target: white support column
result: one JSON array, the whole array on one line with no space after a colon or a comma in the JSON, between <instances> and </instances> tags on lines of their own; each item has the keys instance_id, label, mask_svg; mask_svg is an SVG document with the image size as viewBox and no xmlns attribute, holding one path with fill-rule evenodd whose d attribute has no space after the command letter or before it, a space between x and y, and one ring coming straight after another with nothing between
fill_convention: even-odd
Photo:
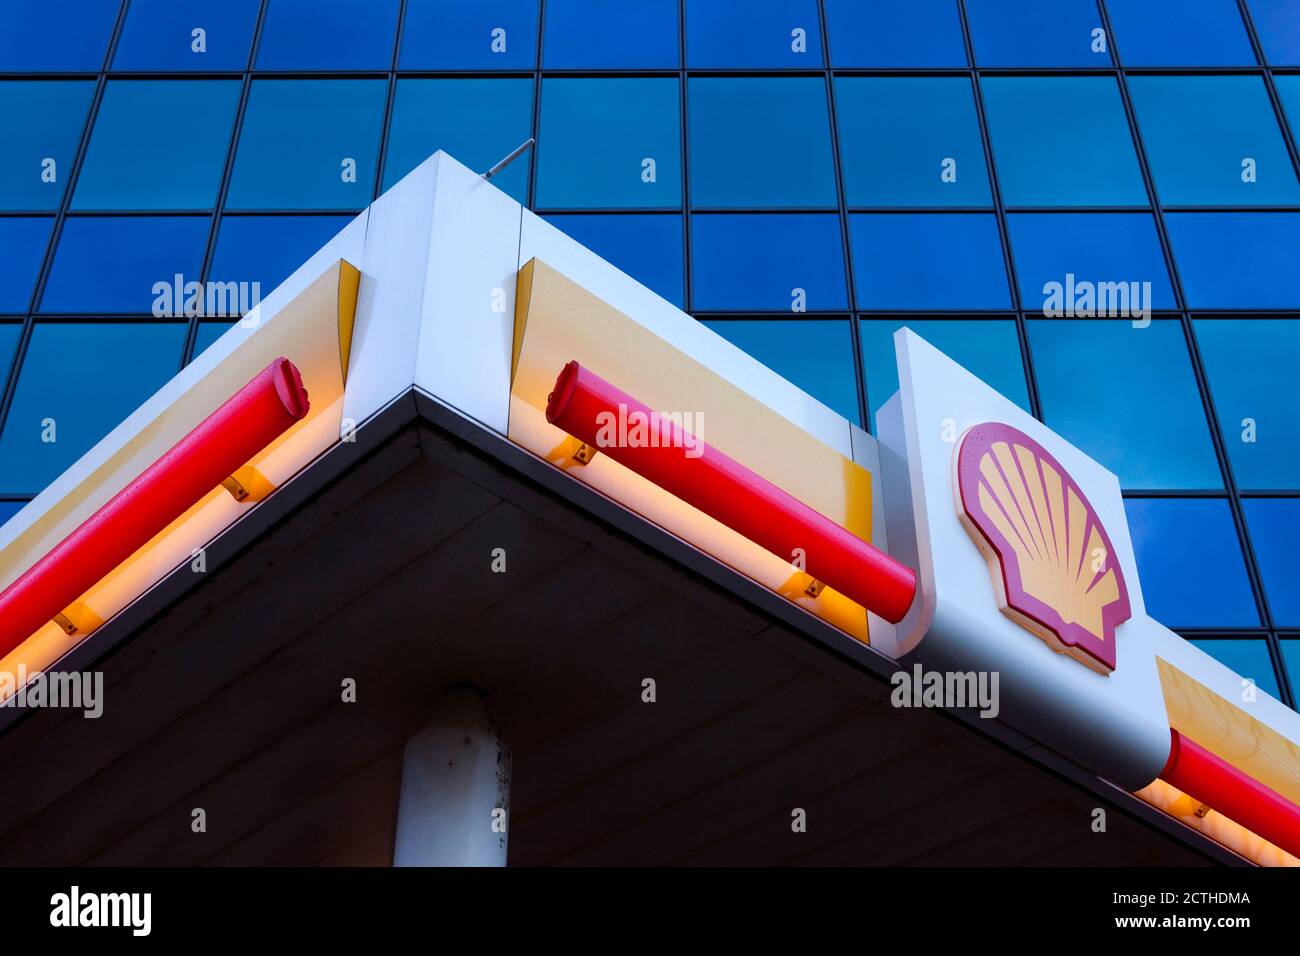
<instances>
[{"instance_id":1,"label":"white support column","mask_svg":"<svg viewBox=\"0 0 1300 956\"><path fill-rule=\"evenodd\" d=\"M428 724L410 738L405 747L394 851L394 866L505 866L511 765L508 748L484 709L481 694L471 687L456 687L449 690Z\"/></svg>"}]
</instances>

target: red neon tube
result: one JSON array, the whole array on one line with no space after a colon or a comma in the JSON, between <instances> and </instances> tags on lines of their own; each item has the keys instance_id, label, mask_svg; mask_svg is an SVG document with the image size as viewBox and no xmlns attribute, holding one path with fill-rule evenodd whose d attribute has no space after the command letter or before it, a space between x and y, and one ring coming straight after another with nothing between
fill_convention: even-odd
<instances>
[{"instance_id":1,"label":"red neon tube","mask_svg":"<svg viewBox=\"0 0 1300 956\"><path fill-rule=\"evenodd\" d=\"M299 371L288 359L276 359L0 594L0 656L9 653L58 614L306 414L310 405Z\"/></svg>"},{"instance_id":2,"label":"red neon tube","mask_svg":"<svg viewBox=\"0 0 1300 956\"><path fill-rule=\"evenodd\" d=\"M561 371L545 411L548 421L785 560L792 560L798 548L805 554L807 573L891 622L900 621L912 603L916 588L915 572L716 449L697 439L675 422L662 416L572 360ZM598 441L602 423L645 421L645 433L658 439L647 443Z\"/></svg>"},{"instance_id":3,"label":"red neon tube","mask_svg":"<svg viewBox=\"0 0 1300 956\"><path fill-rule=\"evenodd\" d=\"M1177 731L1171 730L1171 753L1160 778L1204 804L1294 855L1300 856L1300 807Z\"/></svg>"}]
</instances>

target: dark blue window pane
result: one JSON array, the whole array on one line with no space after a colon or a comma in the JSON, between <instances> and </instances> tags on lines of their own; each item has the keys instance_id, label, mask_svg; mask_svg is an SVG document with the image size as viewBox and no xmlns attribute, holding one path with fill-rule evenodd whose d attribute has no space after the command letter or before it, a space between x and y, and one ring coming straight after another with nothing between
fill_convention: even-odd
<instances>
[{"instance_id":1,"label":"dark blue window pane","mask_svg":"<svg viewBox=\"0 0 1300 956\"><path fill-rule=\"evenodd\" d=\"M97 71L101 69L120 5L119 0L0 0L0 70L14 72Z\"/></svg>"},{"instance_id":2,"label":"dark blue window pane","mask_svg":"<svg viewBox=\"0 0 1300 956\"><path fill-rule=\"evenodd\" d=\"M479 0L407 0L399 63L401 69L492 70L511 70L532 69L536 65L539 0L494 0L490 4Z\"/></svg>"},{"instance_id":3,"label":"dark blue window pane","mask_svg":"<svg viewBox=\"0 0 1300 956\"><path fill-rule=\"evenodd\" d=\"M817 0L686 0L686 41L687 63L689 67L724 68L754 68L775 67L818 68L823 65Z\"/></svg>"},{"instance_id":4,"label":"dark blue window pane","mask_svg":"<svg viewBox=\"0 0 1300 956\"><path fill-rule=\"evenodd\" d=\"M1300 234L1300 213L1168 213L1165 220L1188 307L1208 309L1228 308L1245 309L1295 308L1300 305L1300 247L1295 240Z\"/></svg>"},{"instance_id":5,"label":"dark blue window pane","mask_svg":"<svg viewBox=\"0 0 1300 956\"><path fill-rule=\"evenodd\" d=\"M52 313L153 313L158 293L153 290L156 283L174 284L176 274L182 275L184 282L198 281L211 222L208 217L184 217L70 218L65 221L40 309Z\"/></svg>"},{"instance_id":6,"label":"dark blue window pane","mask_svg":"<svg viewBox=\"0 0 1300 956\"><path fill-rule=\"evenodd\" d=\"M21 334L21 324L10 322L0 324L0 381L3 381L8 374L15 349Z\"/></svg>"},{"instance_id":7,"label":"dark blue window pane","mask_svg":"<svg viewBox=\"0 0 1300 956\"><path fill-rule=\"evenodd\" d=\"M692 217L693 310L758 310L797 311L838 310L848 308L840 220L834 214L698 214Z\"/></svg>"},{"instance_id":8,"label":"dark blue window pane","mask_svg":"<svg viewBox=\"0 0 1300 956\"><path fill-rule=\"evenodd\" d=\"M0 217L0 313L13 313L26 312L29 306L34 285L45 254L53 222L51 218L22 217L18 218ZM0 368L4 367L4 359L0 357Z\"/></svg>"},{"instance_id":9,"label":"dark blue window pane","mask_svg":"<svg viewBox=\"0 0 1300 956\"><path fill-rule=\"evenodd\" d=\"M1176 303L1153 219L1148 213L1028 213L1008 215L1008 224L1024 309L1034 312L1047 306L1049 295L1057 289L1046 287L1055 282L1064 289L1069 282L1077 291L1082 283L1089 283L1094 293L1100 283L1138 283L1139 301L1130 297L1130 307L1147 305L1154 309L1174 309ZM1141 283L1150 283L1149 294ZM1078 291L1072 301L1079 302Z\"/></svg>"},{"instance_id":10,"label":"dark blue window pane","mask_svg":"<svg viewBox=\"0 0 1300 956\"><path fill-rule=\"evenodd\" d=\"M1125 499L1125 503L1146 610L1151 616L1170 628L1258 626L1259 620L1228 502L1222 499L1188 498Z\"/></svg>"},{"instance_id":11,"label":"dark blue window pane","mask_svg":"<svg viewBox=\"0 0 1300 956\"><path fill-rule=\"evenodd\" d=\"M0 439L0 494L35 494L67 468L176 373L187 332L186 324L152 322L137 324L36 324L20 373L16 390ZM53 441L46 441L48 420L53 420Z\"/></svg>"},{"instance_id":12,"label":"dark blue window pane","mask_svg":"<svg viewBox=\"0 0 1300 956\"><path fill-rule=\"evenodd\" d=\"M1241 677L1252 681L1257 689L1276 698L1280 697L1276 676L1268 653L1267 644L1263 639L1195 639L1190 642L1222 663Z\"/></svg>"},{"instance_id":13,"label":"dark blue window pane","mask_svg":"<svg viewBox=\"0 0 1300 956\"><path fill-rule=\"evenodd\" d=\"M546 69L636 69L677 68L679 64L678 0L639 0L635 3L611 3L606 0L548 0L546 11L543 62Z\"/></svg>"},{"instance_id":14,"label":"dark blue window pane","mask_svg":"<svg viewBox=\"0 0 1300 956\"><path fill-rule=\"evenodd\" d=\"M113 69L140 71L242 71L247 66L252 37L261 0L131 0L113 61Z\"/></svg>"},{"instance_id":15,"label":"dark blue window pane","mask_svg":"<svg viewBox=\"0 0 1300 956\"><path fill-rule=\"evenodd\" d=\"M20 511L26 502L6 501L0 501L0 527Z\"/></svg>"},{"instance_id":16,"label":"dark blue window pane","mask_svg":"<svg viewBox=\"0 0 1300 956\"><path fill-rule=\"evenodd\" d=\"M1266 60L1273 65L1300 66L1300 17L1294 0L1248 0L1248 6L1263 48Z\"/></svg>"},{"instance_id":17,"label":"dark blue window pane","mask_svg":"<svg viewBox=\"0 0 1300 956\"><path fill-rule=\"evenodd\" d=\"M1266 595L1274 623L1281 627L1300 627L1300 554L1295 545L1300 538L1300 498L1245 498L1242 502L1250 537L1263 580ZM1300 680L1300 658L1292 672L1293 684Z\"/></svg>"},{"instance_id":18,"label":"dark blue window pane","mask_svg":"<svg viewBox=\"0 0 1300 956\"><path fill-rule=\"evenodd\" d=\"M967 60L956 0L882 0L869 4L856 0L824 0L832 64L837 67L965 67Z\"/></svg>"},{"instance_id":19,"label":"dark blue window pane","mask_svg":"<svg viewBox=\"0 0 1300 956\"><path fill-rule=\"evenodd\" d=\"M1010 300L996 219L990 214L905 214L854 214L850 216L851 248L858 308L874 310L994 310L1010 308Z\"/></svg>"},{"instance_id":20,"label":"dark blue window pane","mask_svg":"<svg viewBox=\"0 0 1300 956\"><path fill-rule=\"evenodd\" d=\"M1220 425L1237 484L1244 489L1300 489L1300 404L1295 397L1296 373L1300 366L1300 319L1253 320L1233 319L1196 321L1195 330Z\"/></svg>"},{"instance_id":21,"label":"dark blue window pane","mask_svg":"<svg viewBox=\"0 0 1300 956\"><path fill-rule=\"evenodd\" d=\"M1103 25L1094 0L965 0L976 64L985 67L1105 67L1111 64L1108 39L1101 32Z\"/></svg>"},{"instance_id":22,"label":"dark blue window pane","mask_svg":"<svg viewBox=\"0 0 1300 956\"><path fill-rule=\"evenodd\" d=\"M545 217L553 224L616 267L680 308L684 306L684 264L682 223L680 214L570 214Z\"/></svg>"},{"instance_id":23,"label":"dark blue window pane","mask_svg":"<svg viewBox=\"0 0 1300 956\"><path fill-rule=\"evenodd\" d=\"M194 352L194 357L200 355L209 347L235 323L220 321L205 321L198 324Z\"/></svg>"},{"instance_id":24,"label":"dark blue window pane","mask_svg":"<svg viewBox=\"0 0 1300 956\"><path fill-rule=\"evenodd\" d=\"M531 136L534 81L528 78L511 79L403 79L398 82L384 174L385 191L439 148L479 173L485 171ZM527 202L529 160L525 155L492 179L492 183L520 202Z\"/></svg>"},{"instance_id":25,"label":"dark blue window pane","mask_svg":"<svg viewBox=\"0 0 1300 956\"><path fill-rule=\"evenodd\" d=\"M824 320L810 319L774 320L713 320L704 324L853 423L860 424L854 375L851 332L848 320Z\"/></svg>"},{"instance_id":26,"label":"dark blue window pane","mask_svg":"<svg viewBox=\"0 0 1300 956\"><path fill-rule=\"evenodd\" d=\"M1220 470L1180 324L1175 320L1154 320L1148 327L1135 327L1131 321L1099 319L1040 319L1027 324L1045 423L1114 472L1126 489L1206 489L1222 487Z\"/></svg>"},{"instance_id":27,"label":"dark blue window pane","mask_svg":"<svg viewBox=\"0 0 1300 956\"><path fill-rule=\"evenodd\" d=\"M387 90L386 80L263 80L252 83L226 205L233 209L361 209L371 202L375 179L375 167Z\"/></svg>"},{"instance_id":28,"label":"dark blue window pane","mask_svg":"<svg viewBox=\"0 0 1300 956\"><path fill-rule=\"evenodd\" d=\"M1253 65L1256 61L1236 0L1107 0L1106 5L1122 61L1128 66L1216 66Z\"/></svg>"},{"instance_id":29,"label":"dark blue window pane","mask_svg":"<svg viewBox=\"0 0 1300 956\"><path fill-rule=\"evenodd\" d=\"M837 120L847 202L852 206L991 206L991 199L981 137L971 83L967 78L929 77L838 77L835 81Z\"/></svg>"},{"instance_id":30,"label":"dark blue window pane","mask_svg":"<svg viewBox=\"0 0 1300 956\"><path fill-rule=\"evenodd\" d=\"M0 115L5 119L0 125L0 208L8 210L52 211L57 210L70 175L95 85L89 81L0 81Z\"/></svg>"},{"instance_id":31,"label":"dark blue window pane","mask_svg":"<svg viewBox=\"0 0 1300 956\"><path fill-rule=\"evenodd\" d=\"M1161 203L1180 205L1268 205L1293 203L1300 200L1300 189L1262 79L1256 76L1134 76L1128 82Z\"/></svg>"},{"instance_id":32,"label":"dark blue window pane","mask_svg":"<svg viewBox=\"0 0 1300 956\"><path fill-rule=\"evenodd\" d=\"M259 283L260 298L268 295L312 255L348 224L350 218L338 216L227 216L221 220L209 281Z\"/></svg>"},{"instance_id":33,"label":"dark blue window pane","mask_svg":"<svg viewBox=\"0 0 1300 956\"><path fill-rule=\"evenodd\" d=\"M1284 638L1279 641L1282 656L1286 670L1290 678L1293 695L1300 695L1300 654L1300 638Z\"/></svg>"},{"instance_id":34,"label":"dark blue window pane","mask_svg":"<svg viewBox=\"0 0 1300 956\"><path fill-rule=\"evenodd\" d=\"M71 205L78 210L114 210L118 209L177 210L210 208L217 200L241 89L238 80L120 81L107 84ZM166 135L158 136L160 119L166 117Z\"/></svg>"},{"instance_id":35,"label":"dark blue window pane","mask_svg":"<svg viewBox=\"0 0 1300 956\"><path fill-rule=\"evenodd\" d=\"M1011 206L1147 205L1148 199L1116 80L1111 77L994 77L986 77L981 84L1004 202Z\"/></svg>"},{"instance_id":36,"label":"dark blue window pane","mask_svg":"<svg viewBox=\"0 0 1300 956\"><path fill-rule=\"evenodd\" d=\"M954 319L864 319L860 323L860 330L869 414L873 423L880 408L898 389L896 354L893 339L894 333L901 327L907 327L1012 401L1029 411L1029 399L1017 330L1014 320Z\"/></svg>"},{"instance_id":37,"label":"dark blue window pane","mask_svg":"<svg viewBox=\"0 0 1300 956\"><path fill-rule=\"evenodd\" d=\"M331 0L325 4L317 0L268 0L257 56L256 68L264 70L387 70L392 66L398 0Z\"/></svg>"},{"instance_id":38,"label":"dark blue window pane","mask_svg":"<svg viewBox=\"0 0 1300 956\"><path fill-rule=\"evenodd\" d=\"M1293 134L1300 129L1300 75L1276 75L1274 79L1279 96L1282 102L1286 121Z\"/></svg>"},{"instance_id":39,"label":"dark blue window pane","mask_svg":"<svg viewBox=\"0 0 1300 956\"><path fill-rule=\"evenodd\" d=\"M797 77L735 78L697 77L688 80L692 204L697 207L834 207L837 203L825 83L821 78Z\"/></svg>"},{"instance_id":40,"label":"dark blue window pane","mask_svg":"<svg viewBox=\"0 0 1300 956\"><path fill-rule=\"evenodd\" d=\"M547 79L543 83L537 163L537 205L541 207L602 208L675 208L681 205L680 98L678 81L669 78Z\"/></svg>"}]
</instances>

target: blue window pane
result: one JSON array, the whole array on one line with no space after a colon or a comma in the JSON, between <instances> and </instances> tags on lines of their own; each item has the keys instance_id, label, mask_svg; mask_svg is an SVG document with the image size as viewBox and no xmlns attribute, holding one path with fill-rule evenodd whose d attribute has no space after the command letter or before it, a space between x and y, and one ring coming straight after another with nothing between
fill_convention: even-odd
<instances>
[{"instance_id":1,"label":"blue window pane","mask_svg":"<svg viewBox=\"0 0 1300 956\"><path fill-rule=\"evenodd\" d=\"M1273 65L1300 66L1300 21L1294 0L1248 0L1248 7L1262 45L1266 60Z\"/></svg>"},{"instance_id":2,"label":"blue window pane","mask_svg":"<svg viewBox=\"0 0 1300 956\"><path fill-rule=\"evenodd\" d=\"M834 207L837 203L825 83L821 78L797 77L737 78L695 77L688 81L692 205L699 207Z\"/></svg>"},{"instance_id":3,"label":"blue window pane","mask_svg":"<svg viewBox=\"0 0 1300 956\"><path fill-rule=\"evenodd\" d=\"M478 0L407 0L399 63L400 69L491 70L521 70L534 68L536 64L539 0L493 0L492 4Z\"/></svg>"},{"instance_id":4,"label":"blue window pane","mask_svg":"<svg viewBox=\"0 0 1300 956\"><path fill-rule=\"evenodd\" d=\"M838 77L834 83L846 198L850 206L991 206L991 197L971 82L965 78Z\"/></svg>"},{"instance_id":5,"label":"blue window pane","mask_svg":"<svg viewBox=\"0 0 1300 956\"><path fill-rule=\"evenodd\" d=\"M984 67L1104 67L1110 65L1109 43L1097 33L1104 27L1094 0L966 0L966 8L976 63Z\"/></svg>"},{"instance_id":6,"label":"blue window pane","mask_svg":"<svg viewBox=\"0 0 1300 956\"><path fill-rule=\"evenodd\" d=\"M967 62L957 0L880 0L866 5L859 0L824 0L832 64L836 67L965 67Z\"/></svg>"},{"instance_id":7,"label":"blue window pane","mask_svg":"<svg viewBox=\"0 0 1300 956\"><path fill-rule=\"evenodd\" d=\"M40 307L42 311L52 313L131 313L152 314L158 294L153 287L160 282L172 286L178 273L185 282L199 280L211 220L207 217L72 218L65 222Z\"/></svg>"},{"instance_id":8,"label":"blue window pane","mask_svg":"<svg viewBox=\"0 0 1300 956\"><path fill-rule=\"evenodd\" d=\"M1123 62L1130 66L1215 66L1254 65L1256 61L1236 0L1107 0L1106 6Z\"/></svg>"},{"instance_id":9,"label":"blue window pane","mask_svg":"<svg viewBox=\"0 0 1300 956\"><path fill-rule=\"evenodd\" d=\"M1300 75L1276 75L1274 79L1279 96L1282 102L1286 120L1293 134L1300 129Z\"/></svg>"},{"instance_id":10,"label":"blue window pane","mask_svg":"<svg viewBox=\"0 0 1300 956\"><path fill-rule=\"evenodd\" d=\"M0 494L36 494L60 474L176 373L187 332L186 324L149 322L140 324L37 324L25 357L11 407L0 440ZM43 440L49 418L54 420L56 441Z\"/></svg>"},{"instance_id":11,"label":"blue window pane","mask_svg":"<svg viewBox=\"0 0 1300 956\"><path fill-rule=\"evenodd\" d=\"M212 282L236 282L257 283L260 297L264 298L334 236L346 226L350 218L338 216L227 216L222 219L209 278Z\"/></svg>"},{"instance_id":12,"label":"blue window pane","mask_svg":"<svg viewBox=\"0 0 1300 956\"><path fill-rule=\"evenodd\" d=\"M21 324L11 322L0 324L0 381L3 381L8 374L15 349L21 334Z\"/></svg>"},{"instance_id":13,"label":"blue window pane","mask_svg":"<svg viewBox=\"0 0 1300 956\"><path fill-rule=\"evenodd\" d=\"M261 32L256 67L265 70L389 70L393 60L398 0L331 0L327 4L316 0L269 0Z\"/></svg>"},{"instance_id":14,"label":"blue window pane","mask_svg":"<svg viewBox=\"0 0 1300 956\"><path fill-rule=\"evenodd\" d=\"M1300 639L1294 638L1284 638L1279 641L1282 658L1291 683L1293 694L1300 696L1300 675Z\"/></svg>"},{"instance_id":15,"label":"blue window pane","mask_svg":"<svg viewBox=\"0 0 1300 956\"><path fill-rule=\"evenodd\" d=\"M0 31L0 71L31 72L97 71L101 69L120 5L118 0L0 0L0 22L5 26Z\"/></svg>"},{"instance_id":16,"label":"blue window pane","mask_svg":"<svg viewBox=\"0 0 1300 956\"><path fill-rule=\"evenodd\" d=\"M774 320L713 320L704 324L853 423L860 425L855 382L850 324L847 320L828 320L808 319Z\"/></svg>"},{"instance_id":17,"label":"blue window pane","mask_svg":"<svg viewBox=\"0 0 1300 956\"><path fill-rule=\"evenodd\" d=\"M542 60L546 69L633 69L677 68L679 64L678 0L640 0L636 3L611 4L606 0L547 0Z\"/></svg>"},{"instance_id":18,"label":"blue window pane","mask_svg":"<svg viewBox=\"0 0 1300 956\"><path fill-rule=\"evenodd\" d=\"M819 68L823 65L817 0L685 0L687 66L695 68L755 68L774 67Z\"/></svg>"},{"instance_id":19,"label":"blue window pane","mask_svg":"<svg viewBox=\"0 0 1300 956\"><path fill-rule=\"evenodd\" d=\"M5 119L0 125L0 208L8 210L54 211L59 207L65 184L71 175L74 159L95 85L88 81L0 81L0 115Z\"/></svg>"},{"instance_id":20,"label":"blue window pane","mask_svg":"<svg viewBox=\"0 0 1300 956\"><path fill-rule=\"evenodd\" d=\"M1134 76L1128 82L1161 203L1181 205L1224 205L1285 204L1300 201L1300 189L1261 77L1252 76Z\"/></svg>"},{"instance_id":21,"label":"blue window pane","mask_svg":"<svg viewBox=\"0 0 1300 956\"><path fill-rule=\"evenodd\" d=\"M1132 498L1124 500L1147 613L1170 628L1258 626L1259 620L1230 508L1226 500L1202 498Z\"/></svg>"},{"instance_id":22,"label":"blue window pane","mask_svg":"<svg viewBox=\"0 0 1300 956\"><path fill-rule=\"evenodd\" d=\"M226 205L233 209L361 209L370 203L375 179L375 165L388 86L385 80L263 80L252 83Z\"/></svg>"},{"instance_id":23,"label":"blue window pane","mask_svg":"<svg viewBox=\"0 0 1300 956\"><path fill-rule=\"evenodd\" d=\"M1222 487L1221 475L1180 323L1175 320L1154 320L1148 327L1135 327L1131 321L1098 319L1042 319L1027 324L1045 423L1114 472L1126 489L1206 489Z\"/></svg>"},{"instance_id":24,"label":"blue window pane","mask_svg":"<svg viewBox=\"0 0 1300 956\"><path fill-rule=\"evenodd\" d=\"M1276 698L1281 697L1266 642L1262 639L1194 639L1192 643L1243 678L1252 680L1259 690Z\"/></svg>"},{"instance_id":25,"label":"blue window pane","mask_svg":"<svg viewBox=\"0 0 1300 956\"><path fill-rule=\"evenodd\" d=\"M1195 322L1196 335L1231 465L1238 485L1246 489L1300 489L1300 407L1295 390L1296 369L1300 368L1300 319L1254 320L1208 320Z\"/></svg>"},{"instance_id":26,"label":"blue window pane","mask_svg":"<svg viewBox=\"0 0 1300 956\"><path fill-rule=\"evenodd\" d=\"M684 306L684 262L682 220L679 214L570 214L545 217L553 224L616 267L680 308Z\"/></svg>"},{"instance_id":27,"label":"blue window pane","mask_svg":"<svg viewBox=\"0 0 1300 956\"><path fill-rule=\"evenodd\" d=\"M1029 399L1017 330L1014 320L940 319L864 319L860 323L860 330L869 414L873 423L880 408L898 389L897 366L893 335L900 327L907 327L1012 401L1029 411Z\"/></svg>"},{"instance_id":28,"label":"blue window pane","mask_svg":"<svg viewBox=\"0 0 1300 956\"><path fill-rule=\"evenodd\" d=\"M24 217L18 218L0 217L0 313L13 313L26 312L29 306L34 285L44 258L53 222L51 218ZM4 360L0 356L0 369Z\"/></svg>"},{"instance_id":29,"label":"blue window pane","mask_svg":"<svg viewBox=\"0 0 1300 956\"><path fill-rule=\"evenodd\" d=\"M680 94L676 79L547 79L543 81L537 164L537 205L543 207L603 208L675 208L681 205Z\"/></svg>"},{"instance_id":30,"label":"blue window pane","mask_svg":"<svg viewBox=\"0 0 1300 956\"><path fill-rule=\"evenodd\" d=\"M107 84L73 199L74 210L149 209L208 209L216 203L241 89L237 80L123 81ZM158 136L160 117L166 117L166 135Z\"/></svg>"},{"instance_id":31,"label":"blue window pane","mask_svg":"<svg viewBox=\"0 0 1300 956\"><path fill-rule=\"evenodd\" d=\"M1129 297L1129 308L1138 313L1144 305L1156 310L1177 308L1153 218L1148 213L1027 213L1008 215L1008 224L1023 306L1028 312L1048 307L1049 296L1057 290L1048 283L1079 290L1071 301L1079 303L1083 288L1095 291L1102 283L1137 283L1138 298Z\"/></svg>"},{"instance_id":32,"label":"blue window pane","mask_svg":"<svg viewBox=\"0 0 1300 956\"><path fill-rule=\"evenodd\" d=\"M140 71L242 71L247 66L252 37L261 0L131 0L113 60L113 69Z\"/></svg>"},{"instance_id":33,"label":"blue window pane","mask_svg":"<svg viewBox=\"0 0 1300 956\"><path fill-rule=\"evenodd\" d=\"M0 501L0 527L20 511L26 502L9 501Z\"/></svg>"},{"instance_id":34,"label":"blue window pane","mask_svg":"<svg viewBox=\"0 0 1300 956\"><path fill-rule=\"evenodd\" d=\"M1010 308L1010 299L997 224L992 214L906 214L854 214L850 216L850 237L858 308L874 310L993 310Z\"/></svg>"},{"instance_id":35,"label":"blue window pane","mask_svg":"<svg viewBox=\"0 0 1300 956\"><path fill-rule=\"evenodd\" d=\"M521 79L405 79L398 81L384 175L385 191L440 148L462 163L482 173L531 136L534 80ZM527 201L529 162L524 156L493 178L492 183L522 203Z\"/></svg>"},{"instance_id":36,"label":"blue window pane","mask_svg":"<svg viewBox=\"0 0 1300 956\"><path fill-rule=\"evenodd\" d=\"M837 310L848 308L840 220L834 214L698 214L692 217L693 310L755 310L800 311Z\"/></svg>"},{"instance_id":37,"label":"blue window pane","mask_svg":"<svg viewBox=\"0 0 1300 956\"><path fill-rule=\"evenodd\" d=\"M1168 213L1165 220L1187 303L1190 308L1213 309L1225 308L1248 309L1292 308L1300 306L1300 246L1295 241L1300 232L1300 213Z\"/></svg>"},{"instance_id":38,"label":"blue window pane","mask_svg":"<svg viewBox=\"0 0 1300 956\"><path fill-rule=\"evenodd\" d=\"M981 84L1004 202L1011 206L1147 205L1147 196L1116 80L1110 77L996 77L986 77Z\"/></svg>"},{"instance_id":39,"label":"blue window pane","mask_svg":"<svg viewBox=\"0 0 1300 956\"><path fill-rule=\"evenodd\" d=\"M1281 627L1300 627L1300 553L1296 548L1296 541L1300 539L1300 498L1245 498L1242 502L1248 529L1274 623ZM1293 685L1300 680L1300 658L1292 671Z\"/></svg>"},{"instance_id":40,"label":"blue window pane","mask_svg":"<svg viewBox=\"0 0 1300 956\"><path fill-rule=\"evenodd\" d=\"M196 357L204 352L209 347L235 323L218 321L204 321L198 325L193 355Z\"/></svg>"}]
</instances>

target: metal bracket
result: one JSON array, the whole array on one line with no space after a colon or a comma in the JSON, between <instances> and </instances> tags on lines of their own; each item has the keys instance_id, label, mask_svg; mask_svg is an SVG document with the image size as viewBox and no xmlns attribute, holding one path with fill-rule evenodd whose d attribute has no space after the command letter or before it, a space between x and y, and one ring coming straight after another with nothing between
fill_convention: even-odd
<instances>
[{"instance_id":1,"label":"metal bracket","mask_svg":"<svg viewBox=\"0 0 1300 956\"><path fill-rule=\"evenodd\" d=\"M815 597L819 596L825 587L824 583L814 578L811 578L805 590L808 595Z\"/></svg>"},{"instance_id":2,"label":"metal bracket","mask_svg":"<svg viewBox=\"0 0 1300 956\"><path fill-rule=\"evenodd\" d=\"M588 464L597 455L597 449L584 443L580 443L573 456L575 460L584 465Z\"/></svg>"}]
</instances>

